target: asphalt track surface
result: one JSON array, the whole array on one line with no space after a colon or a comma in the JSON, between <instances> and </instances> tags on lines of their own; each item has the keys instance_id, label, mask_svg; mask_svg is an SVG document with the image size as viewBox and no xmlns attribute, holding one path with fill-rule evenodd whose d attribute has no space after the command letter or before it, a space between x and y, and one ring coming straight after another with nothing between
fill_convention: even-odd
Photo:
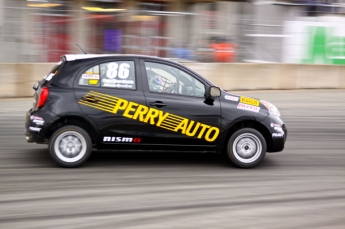
<instances>
[{"instance_id":1,"label":"asphalt track surface","mask_svg":"<svg viewBox=\"0 0 345 229\"><path fill-rule=\"evenodd\" d=\"M226 163L221 156L213 154L171 154L95 152L83 167L75 169L66 169L56 166L48 155L46 146L26 143L24 135L24 114L31 104L31 99L20 99L0 100L0 228L169 228L340 228L345 229L345 90L306 90L304 91L288 91L240 92L245 95L253 96L270 101L278 106L289 131L288 140L284 151L276 154L268 154L261 165L253 169L239 169Z\"/></svg>"}]
</instances>

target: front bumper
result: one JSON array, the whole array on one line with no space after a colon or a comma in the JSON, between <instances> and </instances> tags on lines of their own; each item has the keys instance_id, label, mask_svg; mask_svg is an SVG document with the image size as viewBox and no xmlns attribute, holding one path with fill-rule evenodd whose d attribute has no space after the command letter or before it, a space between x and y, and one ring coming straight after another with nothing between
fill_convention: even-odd
<instances>
[{"instance_id":1,"label":"front bumper","mask_svg":"<svg viewBox=\"0 0 345 229\"><path fill-rule=\"evenodd\" d=\"M269 152L279 152L283 150L287 139L287 135L288 133L286 124L278 117L277 116L269 115L265 120L265 124L270 127L269 129L271 137L270 139L270 143L267 150Z\"/></svg>"},{"instance_id":2,"label":"front bumper","mask_svg":"<svg viewBox=\"0 0 345 229\"><path fill-rule=\"evenodd\" d=\"M270 147L269 152L279 152L283 150L284 148L287 137L287 129L285 124L283 124L282 127L282 132L273 132L272 135L272 140L271 149Z\"/></svg>"}]
</instances>

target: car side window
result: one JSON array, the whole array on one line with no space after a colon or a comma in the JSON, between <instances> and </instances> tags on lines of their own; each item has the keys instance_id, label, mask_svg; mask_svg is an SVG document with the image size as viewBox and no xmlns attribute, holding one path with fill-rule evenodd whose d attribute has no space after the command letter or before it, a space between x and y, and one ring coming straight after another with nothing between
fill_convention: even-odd
<instances>
[{"instance_id":1,"label":"car side window","mask_svg":"<svg viewBox=\"0 0 345 229\"><path fill-rule=\"evenodd\" d=\"M100 72L101 78L101 86L104 87L120 88L125 89L136 89L135 74L134 61L118 61L114 62L110 62L102 64L100 66L101 74Z\"/></svg>"},{"instance_id":2,"label":"car side window","mask_svg":"<svg viewBox=\"0 0 345 229\"><path fill-rule=\"evenodd\" d=\"M79 81L79 85L98 86L110 88L114 88L134 90L136 89L136 86L134 61L112 61L114 62L109 62L94 66L83 73Z\"/></svg>"},{"instance_id":3,"label":"car side window","mask_svg":"<svg viewBox=\"0 0 345 229\"><path fill-rule=\"evenodd\" d=\"M99 70L99 65L95 65L97 66L92 67L82 74L79 80L79 85L86 85L95 86L99 86L99 81L100 77Z\"/></svg>"},{"instance_id":4,"label":"car side window","mask_svg":"<svg viewBox=\"0 0 345 229\"><path fill-rule=\"evenodd\" d=\"M204 84L199 81L189 74L177 68L168 65L157 63L149 62L145 62L145 66L146 70L149 87L150 92L166 93L200 97L204 97L205 92L205 88Z\"/></svg>"}]
</instances>

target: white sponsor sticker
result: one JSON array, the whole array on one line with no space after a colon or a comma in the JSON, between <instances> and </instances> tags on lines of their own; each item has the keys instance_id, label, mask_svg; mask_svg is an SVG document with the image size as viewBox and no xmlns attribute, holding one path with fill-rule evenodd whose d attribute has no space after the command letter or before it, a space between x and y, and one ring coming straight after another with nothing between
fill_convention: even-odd
<instances>
[{"instance_id":1,"label":"white sponsor sticker","mask_svg":"<svg viewBox=\"0 0 345 229\"><path fill-rule=\"evenodd\" d=\"M109 84L107 83L103 85L103 87L107 87L122 88L130 88L130 89L134 87L132 85L128 85L116 84Z\"/></svg>"},{"instance_id":2,"label":"white sponsor sticker","mask_svg":"<svg viewBox=\"0 0 345 229\"><path fill-rule=\"evenodd\" d=\"M50 73L50 74L44 77L44 78L46 81L50 81L55 74L54 73Z\"/></svg>"},{"instance_id":3,"label":"white sponsor sticker","mask_svg":"<svg viewBox=\"0 0 345 229\"><path fill-rule=\"evenodd\" d=\"M282 127L274 127L274 131L275 130L279 132L283 132Z\"/></svg>"},{"instance_id":4,"label":"white sponsor sticker","mask_svg":"<svg viewBox=\"0 0 345 229\"><path fill-rule=\"evenodd\" d=\"M237 107L237 109L247 110L250 111L258 113L260 109L260 107L250 105L241 103L239 103Z\"/></svg>"},{"instance_id":5,"label":"white sponsor sticker","mask_svg":"<svg viewBox=\"0 0 345 229\"><path fill-rule=\"evenodd\" d=\"M101 77L99 75L95 74L82 74L82 79L98 79Z\"/></svg>"},{"instance_id":6,"label":"white sponsor sticker","mask_svg":"<svg viewBox=\"0 0 345 229\"><path fill-rule=\"evenodd\" d=\"M103 79L103 83L112 83L116 84L117 83L130 84L134 84L134 80L124 80L108 79Z\"/></svg>"},{"instance_id":7,"label":"white sponsor sticker","mask_svg":"<svg viewBox=\"0 0 345 229\"><path fill-rule=\"evenodd\" d=\"M37 116L31 115L30 118L32 120L43 120L43 118Z\"/></svg>"},{"instance_id":8,"label":"white sponsor sticker","mask_svg":"<svg viewBox=\"0 0 345 229\"><path fill-rule=\"evenodd\" d=\"M283 132L282 126L279 124L271 123L270 126L275 130L279 132Z\"/></svg>"},{"instance_id":9,"label":"white sponsor sticker","mask_svg":"<svg viewBox=\"0 0 345 229\"><path fill-rule=\"evenodd\" d=\"M43 125L44 123L44 121L42 120L33 120L34 123L38 125Z\"/></svg>"},{"instance_id":10,"label":"white sponsor sticker","mask_svg":"<svg viewBox=\"0 0 345 229\"><path fill-rule=\"evenodd\" d=\"M239 97L227 95L226 94L224 98L227 100L236 101L240 100L239 99Z\"/></svg>"},{"instance_id":11,"label":"white sponsor sticker","mask_svg":"<svg viewBox=\"0 0 345 229\"><path fill-rule=\"evenodd\" d=\"M29 129L33 131L40 132L41 128L33 127L29 127Z\"/></svg>"},{"instance_id":12,"label":"white sponsor sticker","mask_svg":"<svg viewBox=\"0 0 345 229\"><path fill-rule=\"evenodd\" d=\"M284 133L274 133L273 132L272 137L278 138L280 138L284 137Z\"/></svg>"},{"instance_id":13,"label":"white sponsor sticker","mask_svg":"<svg viewBox=\"0 0 345 229\"><path fill-rule=\"evenodd\" d=\"M281 125L279 124L271 123L270 125L272 128L277 127L281 127Z\"/></svg>"}]
</instances>

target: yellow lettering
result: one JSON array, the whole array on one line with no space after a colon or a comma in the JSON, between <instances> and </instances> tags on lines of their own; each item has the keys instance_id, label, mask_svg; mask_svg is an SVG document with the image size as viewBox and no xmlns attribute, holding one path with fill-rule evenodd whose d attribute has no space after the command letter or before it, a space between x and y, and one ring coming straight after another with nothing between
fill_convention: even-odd
<instances>
[{"instance_id":1,"label":"yellow lettering","mask_svg":"<svg viewBox=\"0 0 345 229\"><path fill-rule=\"evenodd\" d=\"M215 127L213 127L209 128L209 129L205 135L205 140L209 142L212 142L218 137L219 133L219 129ZM215 133L214 133L212 138L210 138L210 135L212 131L215 131Z\"/></svg>"},{"instance_id":2,"label":"yellow lettering","mask_svg":"<svg viewBox=\"0 0 345 229\"><path fill-rule=\"evenodd\" d=\"M124 110L128 104L128 101L127 100L119 99L118 100L116 104L113 109L113 113L115 113L115 115L118 111L119 110Z\"/></svg>"},{"instance_id":3,"label":"yellow lettering","mask_svg":"<svg viewBox=\"0 0 345 229\"><path fill-rule=\"evenodd\" d=\"M152 108L150 108L148 112L144 121L145 123L149 122L147 121L150 120L150 124L154 125L155 123L154 119L157 117L158 117L160 111L156 109Z\"/></svg>"},{"instance_id":4,"label":"yellow lettering","mask_svg":"<svg viewBox=\"0 0 345 229\"><path fill-rule=\"evenodd\" d=\"M182 130L182 134L185 134L187 126L188 126L188 121L190 120L186 119L183 119L180 123L174 130L176 132L180 129Z\"/></svg>"},{"instance_id":5,"label":"yellow lettering","mask_svg":"<svg viewBox=\"0 0 345 229\"><path fill-rule=\"evenodd\" d=\"M136 120L139 116L139 121L143 122L144 120L144 115L148 112L149 108L148 107L143 105L139 105L135 113L132 118Z\"/></svg>"},{"instance_id":6,"label":"yellow lettering","mask_svg":"<svg viewBox=\"0 0 345 229\"><path fill-rule=\"evenodd\" d=\"M193 125L194 125L194 121L190 121L190 122L186 131L186 135L188 136L192 136L193 137L196 133L200 125L199 121L194 128L194 129L192 133L190 132Z\"/></svg>"},{"instance_id":7,"label":"yellow lettering","mask_svg":"<svg viewBox=\"0 0 345 229\"><path fill-rule=\"evenodd\" d=\"M164 112L160 110L158 118L158 121L156 125L157 126L159 127L161 124L169 114L167 111L164 115Z\"/></svg>"},{"instance_id":8,"label":"yellow lettering","mask_svg":"<svg viewBox=\"0 0 345 229\"><path fill-rule=\"evenodd\" d=\"M203 124L200 124L200 125L202 128L200 132L199 133L198 137L196 137L200 139L205 131L207 129L205 128L210 128L211 126Z\"/></svg>"},{"instance_id":9,"label":"yellow lettering","mask_svg":"<svg viewBox=\"0 0 345 229\"><path fill-rule=\"evenodd\" d=\"M129 102L129 103L126 109L123 114L124 117L131 118L134 116L130 114L128 113L136 110L135 109L134 107L133 109L133 105L135 108L136 106L140 105L134 102Z\"/></svg>"},{"instance_id":10,"label":"yellow lettering","mask_svg":"<svg viewBox=\"0 0 345 229\"><path fill-rule=\"evenodd\" d=\"M184 134L187 136L194 137L196 134L198 139L204 138L206 141L211 142L215 141L218 137L220 133L220 129L216 127L212 127L209 125L204 124L166 112L133 102L113 96L108 96L108 97L116 99L112 102L115 104L111 113L117 114L121 109L123 112L123 117L129 118L143 122L173 131L178 132L181 130L180 134ZM254 105L258 105L261 103L259 101L251 98L241 97L241 102ZM111 102L106 100L102 102L104 103ZM200 132L197 134L198 130ZM102 95L101 93L98 94Z\"/></svg>"}]
</instances>

